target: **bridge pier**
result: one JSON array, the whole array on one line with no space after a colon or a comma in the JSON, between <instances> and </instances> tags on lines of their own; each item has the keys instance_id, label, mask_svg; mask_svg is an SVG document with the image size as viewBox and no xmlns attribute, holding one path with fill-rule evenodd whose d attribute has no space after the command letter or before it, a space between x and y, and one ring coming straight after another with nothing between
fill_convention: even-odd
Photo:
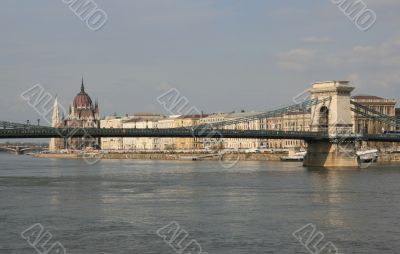
<instances>
[{"instance_id":1,"label":"bridge pier","mask_svg":"<svg viewBox=\"0 0 400 254\"><path fill-rule=\"evenodd\" d=\"M327 97L331 98L329 102L321 105L316 105L311 108L312 121L311 130L314 131L325 132L329 135L329 140L311 141L307 141L308 145L308 149L307 154L304 160L304 166L313 167L358 167L356 155L356 145L354 140L340 139L352 133L351 103L351 93L355 88L350 86L348 81L326 81L314 83L310 92L312 98L322 99Z\"/></svg>"},{"instance_id":2,"label":"bridge pier","mask_svg":"<svg viewBox=\"0 0 400 254\"><path fill-rule=\"evenodd\" d=\"M18 147L18 145L15 149L16 156L17 155L22 155L23 153L21 147Z\"/></svg>"},{"instance_id":3,"label":"bridge pier","mask_svg":"<svg viewBox=\"0 0 400 254\"><path fill-rule=\"evenodd\" d=\"M308 145L307 154L304 159L303 166L308 167L324 167L329 168L336 167L358 167L359 165L357 160L356 151L356 147L355 142L351 141L344 143L335 143L324 141L307 141Z\"/></svg>"}]
</instances>

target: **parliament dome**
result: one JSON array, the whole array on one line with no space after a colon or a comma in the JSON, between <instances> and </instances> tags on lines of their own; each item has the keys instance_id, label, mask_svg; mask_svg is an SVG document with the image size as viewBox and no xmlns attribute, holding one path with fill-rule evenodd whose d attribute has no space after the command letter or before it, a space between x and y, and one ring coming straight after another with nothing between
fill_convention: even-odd
<instances>
[{"instance_id":1,"label":"parliament dome","mask_svg":"<svg viewBox=\"0 0 400 254\"><path fill-rule=\"evenodd\" d=\"M92 108L92 101L89 95L85 92L84 87L83 81L82 81L80 94L79 92L74 99L73 104L74 107L77 108Z\"/></svg>"}]
</instances>

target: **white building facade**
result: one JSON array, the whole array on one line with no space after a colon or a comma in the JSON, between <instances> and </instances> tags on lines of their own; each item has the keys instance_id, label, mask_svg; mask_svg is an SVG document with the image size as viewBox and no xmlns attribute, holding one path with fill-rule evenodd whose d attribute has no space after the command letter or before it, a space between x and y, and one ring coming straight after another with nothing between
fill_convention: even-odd
<instances>
[{"instance_id":1,"label":"white building facade","mask_svg":"<svg viewBox=\"0 0 400 254\"><path fill-rule=\"evenodd\" d=\"M159 114L147 113L136 113L134 117L130 119L123 122L123 128L143 129L150 128L158 128L158 121L166 118L164 116ZM128 150L151 151L160 150L160 138L153 137L149 137L133 138L127 137L129 138L123 138L123 149Z\"/></svg>"},{"instance_id":2,"label":"white building facade","mask_svg":"<svg viewBox=\"0 0 400 254\"><path fill-rule=\"evenodd\" d=\"M101 148L104 150L122 150L123 148L123 138L101 138ZM109 116L104 119L100 121L100 128L112 128L110 129L117 128L123 128L123 123L124 119L120 117L114 116Z\"/></svg>"}]
</instances>

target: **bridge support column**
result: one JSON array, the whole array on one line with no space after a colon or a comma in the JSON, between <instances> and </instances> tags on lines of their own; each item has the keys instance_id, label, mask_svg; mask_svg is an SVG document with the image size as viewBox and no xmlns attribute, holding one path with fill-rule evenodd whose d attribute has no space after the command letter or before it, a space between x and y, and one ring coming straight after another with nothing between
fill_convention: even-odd
<instances>
[{"instance_id":1,"label":"bridge support column","mask_svg":"<svg viewBox=\"0 0 400 254\"><path fill-rule=\"evenodd\" d=\"M308 141L308 150L304 162L304 166L329 167L357 167L356 150L355 142L340 138L352 133L352 128L353 124L351 114L351 93L355 88L350 86L348 81L326 81L314 83L310 91L311 97L321 99L330 97L330 101L322 105L318 104L311 108L312 121L311 128L312 131L326 132L329 136L329 140L319 141Z\"/></svg>"},{"instance_id":2,"label":"bridge support column","mask_svg":"<svg viewBox=\"0 0 400 254\"><path fill-rule=\"evenodd\" d=\"M326 168L335 167L357 167L359 166L356 155L356 147L355 142L337 143L333 143L325 141L307 141L308 145L307 154L304 160L303 165L306 167L328 167Z\"/></svg>"},{"instance_id":3,"label":"bridge support column","mask_svg":"<svg viewBox=\"0 0 400 254\"><path fill-rule=\"evenodd\" d=\"M16 155L22 155L23 153L21 148L20 147L16 147L15 151Z\"/></svg>"}]
</instances>

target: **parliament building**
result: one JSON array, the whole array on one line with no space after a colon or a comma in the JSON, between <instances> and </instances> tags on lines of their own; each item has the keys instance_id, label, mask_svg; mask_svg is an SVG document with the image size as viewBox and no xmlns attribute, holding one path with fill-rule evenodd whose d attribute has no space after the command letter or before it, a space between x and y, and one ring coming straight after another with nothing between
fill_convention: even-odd
<instances>
[{"instance_id":1,"label":"parliament building","mask_svg":"<svg viewBox=\"0 0 400 254\"><path fill-rule=\"evenodd\" d=\"M86 93L82 77L82 81L80 91L75 97L69 108L69 113L65 120L60 117L58 100L56 97L53 109L52 122L52 127L87 128L100 128L100 115L97 99L94 104L91 97ZM49 150L53 151L67 148L74 149L82 149L88 147L92 147L99 144L99 139L87 136L86 137L78 138L70 137L65 140L62 138L55 138L50 140Z\"/></svg>"}]
</instances>

